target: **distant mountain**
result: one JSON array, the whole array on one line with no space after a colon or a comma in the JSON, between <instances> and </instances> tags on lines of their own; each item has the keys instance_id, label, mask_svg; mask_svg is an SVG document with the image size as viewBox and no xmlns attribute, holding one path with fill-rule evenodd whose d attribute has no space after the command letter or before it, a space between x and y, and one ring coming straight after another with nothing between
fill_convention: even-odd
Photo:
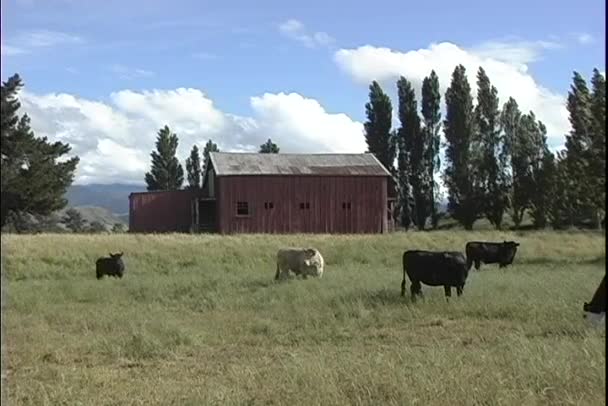
<instances>
[{"instance_id":1,"label":"distant mountain","mask_svg":"<svg viewBox=\"0 0 608 406\"><path fill-rule=\"evenodd\" d=\"M116 184L100 184L78 185L73 185L67 190L66 197L68 201L68 206L94 206L104 208L108 210L112 213L128 221L129 203L129 194L133 192L141 192L146 191L146 187L142 185L135 185L115 183Z\"/></svg>"},{"instance_id":2,"label":"distant mountain","mask_svg":"<svg viewBox=\"0 0 608 406\"><path fill-rule=\"evenodd\" d=\"M79 212L83 218L89 225L94 222L98 222L104 225L109 231L117 223L128 224L128 216L125 222L121 217L116 215L106 208L93 206L74 206L73 208ZM62 219L69 208L66 208L56 213L56 216Z\"/></svg>"}]
</instances>

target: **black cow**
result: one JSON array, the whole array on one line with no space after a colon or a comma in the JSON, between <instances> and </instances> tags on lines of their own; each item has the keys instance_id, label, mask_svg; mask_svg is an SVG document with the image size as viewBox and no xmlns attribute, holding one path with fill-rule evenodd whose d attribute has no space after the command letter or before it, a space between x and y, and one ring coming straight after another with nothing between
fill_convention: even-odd
<instances>
[{"instance_id":1,"label":"black cow","mask_svg":"<svg viewBox=\"0 0 608 406\"><path fill-rule=\"evenodd\" d=\"M489 264L498 263L500 268L505 267L513 262L517 249L520 244L514 241L505 241L501 243L497 242L484 242L475 241L467 243L465 249L467 260L467 266L469 270L474 262L475 264L475 269L479 270L481 263Z\"/></svg>"},{"instance_id":2,"label":"black cow","mask_svg":"<svg viewBox=\"0 0 608 406\"><path fill-rule=\"evenodd\" d=\"M606 297L605 274L601 281L592 298L590 303L585 302L583 306L584 313L585 312L599 314L606 312Z\"/></svg>"},{"instance_id":3,"label":"black cow","mask_svg":"<svg viewBox=\"0 0 608 406\"><path fill-rule=\"evenodd\" d=\"M406 282L406 272L411 282L410 290L412 297L412 301L416 301L416 295L422 296L421 283L430 286L444 286L446 300L451 296L451 288L456 287L457 295L461 296L463 292L469 269L466 265L466 260L463 254L459 252L439 252L416 250L404 251L403 258L403 280L401 286L401 296L405 296Z\"/></svg>"},{"instance_id":4,"label":"black cow","mask_svg":"<svg viewBox=\"0 0 608 406\"><path fill-rule=\"evenodd\" d=\"M97 279L101 279L105 275L122 278L126 269L122 260L123 252L114 254L110 253L110 257L105 257L99 258L96 262L96 275Z\"/></svg>"}]
</instances>

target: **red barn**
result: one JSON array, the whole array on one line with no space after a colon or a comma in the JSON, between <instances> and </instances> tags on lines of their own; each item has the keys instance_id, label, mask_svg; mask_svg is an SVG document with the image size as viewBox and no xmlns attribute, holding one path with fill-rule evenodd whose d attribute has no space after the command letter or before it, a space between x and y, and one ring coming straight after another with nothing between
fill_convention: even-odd
<instances>
[{"instance_id":1,"label":"red barn","mask_svg":"<svg viewBox=\"0 0 608 406\"><path fill-rule=\"evenodd\" d=\"M392 230L391 214L395 198L394 183L389 172L372 154L289 154L224 153L210 153L203 176L203 189L197 193L182 191L164 192L168 197L149 202L148 211L157 215L152 215L154 225L144 225L136 221L130 221L130 231L181 231L230 233L382 233ZM146 208L144 194L131 194L131 216L138 220L137 208ZM177 205L172 210L180 210L180 214L168 213L170 201ZM186 193L190 193L190 203L186 202ZM184 224L186 216L190 221L189 227Z\"/></svg>"}]
</instances>

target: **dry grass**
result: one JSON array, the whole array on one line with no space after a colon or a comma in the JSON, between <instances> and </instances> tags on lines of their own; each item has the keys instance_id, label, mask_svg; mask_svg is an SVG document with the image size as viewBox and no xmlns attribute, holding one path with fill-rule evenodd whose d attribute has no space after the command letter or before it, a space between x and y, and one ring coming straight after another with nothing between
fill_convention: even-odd
<instances>
[{"instance_id":1,"label":"dry grass","mask_svg":"<svg viewBox=\"0 0 608 406\"><path fill-rule=\"evenodd\" d=\"M590 299L605 269L605 236L594 232L562 233L550 232L514 233L448 231L370 236L293 236L77 235L2 236L8 297L4 317L7 352L8 396L10 404L157 405L245 404L306 405L360 404L379 405L464 405L605 404L605 331L588 326L582 318L582 303ZM514 265L505 271L489 265L470 275L463 297L445 303L442 288L423 287L427 300L415 304L400 296L402 250L412 248L463 250L466 240L490 240L515 239L522 243ZM273 283L276 249L290 245L313 245L322 251L327 264L324 279ZM94 280L94 262L96 257L123 250L128 273L124 279Z\"/></svg>"}]
</instances>

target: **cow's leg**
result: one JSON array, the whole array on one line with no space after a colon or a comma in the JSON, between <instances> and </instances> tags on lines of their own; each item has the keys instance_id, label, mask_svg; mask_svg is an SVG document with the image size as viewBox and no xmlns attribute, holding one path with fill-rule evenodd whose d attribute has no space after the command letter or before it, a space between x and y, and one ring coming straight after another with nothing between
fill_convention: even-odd
<instances>
[{"instance_id":1,"label":"cow's leg","mask_svg":"<svg viewBox=\"0 0 608 406\"><path fill-rule=\"evenodd\" d=\"M449 301L449 299L451 296L451 286L447 285L444 285L444 290L446 298L446 301Z\"/></svg>"},{"instance_id":2,"label":"cow's leg","mask_svg":"<svg viewBox=\"0 0 608 406\"><path fill-rule=\"evenodd\" d=\"M478 270L480 269L480 260L476 259L478 260L475 260L475 269Z\"/></svg>"},{"instance_id":3,"label":"cow's leg","mask_svg":"<svg viewBox=\"0 0 608 406\"><path fill-rule=\"evenodd\" d=\"M406 285L406 281L405 278L404 278L401 284L401 296L405 296Z\"/></svg>"},{"instance_id":4,"label":"cow's leg","mask_svg":"<svg viewBox=\"0 0 608 406\"><path fill-rule=\"evenodd\" d=\"M101 270L97 269L96 272L96 277L98 280L102 278L103 276L103 272L102 274Z\"/></svg>"},{"instance_id":5,"label":"cow's leg","mask_svg":"<svg viewBox=\"0 0 608 406\"><path fill-rule=\"evenodd\" d=\"M461 296L463 292L464 286L465 285L460 285L456 287L457 295L457 296Z\"/></svg>"},{"instance_id":6,"label":"cow's leg","mask_svg":"<svg viewBox=\"0 0 608 406\"><path fill-rule=\"evenodd\" d=\"M280 268L278 262L277 264L275 276L274 280L278 280L280 275Z\"/></svg>"},{"instance_id":7,"label":"cow's leg","mask_svg":"<svg viewBox=\"0 0 608 406\"><path fill-rule=\"evenodd\" d=\"M421 289L421 285L419 281L412 281L412 283L410 287L410 289L412 297L412 301L415 301L417 295L423 298L422 290Z\"/></svg>"},{"instance_id":8,"label":"cow's leg","mask_svg":"<svg viewBox=\"0 0 608 406\"><path fill-rule=\"evenodd\" d=\"M473 260L471 258L467 258L467 269L470 269L473 263Z\"/></svg>"}]
</instances>

